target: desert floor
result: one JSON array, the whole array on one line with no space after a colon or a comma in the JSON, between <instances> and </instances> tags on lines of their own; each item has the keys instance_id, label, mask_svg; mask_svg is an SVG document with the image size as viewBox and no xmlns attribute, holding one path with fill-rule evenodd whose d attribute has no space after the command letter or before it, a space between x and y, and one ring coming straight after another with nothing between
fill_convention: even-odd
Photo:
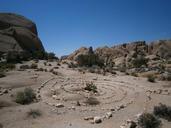
<instances>
[{"instance_id":1,"label":"desert floor","mask_svg":"<svg viewBox=\"0 0 171 128\"><path fill-rule=\"evenodd\" d=\"M7 89L10 91L0 96L0 103L4 103L4 107L0 108L0 123L3 124L4 128L119 128L125 121L129 119L131 120L135 119L137 115L146 112L152 112L154 106L162 103L171 106L171 83L162 81L157 81L154 83L148 82L146 78L129 76L119 72L115 75L108 74L104 76L100 74L91 73L87 73L83 74L77 70L69 69L66 64L62 64L58 69L53 69L58 72L58 75L55 75L50 72L34 71L34 69L28 69L24 71L13 70L8 72L6 77L0 79L0 85L1 89ZM22 105L15 103L13 97L16 93L18 91L22 90L27 87L33 88L40 97L40 101L27 105ZM83 119L86 117L90 117L99 116L103 117L107 112L111 112L114 108L117 111L112 111L112 117L108 119L106 117L101 123L97 124L93 124L89 121ZM91 93L86 91L82 89L85 85L86 82L92 82L97 86L98 92L97 94ZM39 109L43 115L34 119L34 118L27 117L27 112L31 109ZM52 64L52 66L44 66L43 61L39 61L38 66L49 70L57 66L57 62L47 62ZM88 97L94 97L99 101L99 105L87 105L86 101ZM171 122L165 121L167 120L162 120L162 128L171 128ZM59 108L55 106L60 103L64 105L64 107ZM80 106L76 105L79 100ZM118 106L123 106L123 108L118 108ZM32 62L24 62L29 64ZM20 64L16 65L19 66Z\"/></svg>"}]
</instances>

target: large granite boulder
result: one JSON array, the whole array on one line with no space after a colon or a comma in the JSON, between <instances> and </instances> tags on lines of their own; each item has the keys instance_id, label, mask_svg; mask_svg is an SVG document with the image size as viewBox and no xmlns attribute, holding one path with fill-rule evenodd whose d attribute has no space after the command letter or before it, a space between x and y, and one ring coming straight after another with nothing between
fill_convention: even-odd
<instances>
[{"instance_id":1,"label":"large granite boulder","mask_svg":"<svg viewBox=\"0 0 171 128\"><path fill-rule=\"evenodd\" d=\"M39 51L44 52L44 48L41 41L38 36L37 31L36 25L30 20L22 16L16 14L8 13L0 13L0 52L3 53L11 52L24 53L22 52L32 53L36 51Z\"/></svg>"},{"instance_id":2,"label":"large granite boulder","mask_svg":"<svg viewBox=\"0 0 171 128\"><path fill-rule=\"evenodd\" d=\"M37 35L37 31L36 24L34 23L30 20L23 16L17 14L11 13L0 13L0 30L8 28L12 26L21 27L29 29L30 31L36 35Z\"/></svg>"}]
</instances>

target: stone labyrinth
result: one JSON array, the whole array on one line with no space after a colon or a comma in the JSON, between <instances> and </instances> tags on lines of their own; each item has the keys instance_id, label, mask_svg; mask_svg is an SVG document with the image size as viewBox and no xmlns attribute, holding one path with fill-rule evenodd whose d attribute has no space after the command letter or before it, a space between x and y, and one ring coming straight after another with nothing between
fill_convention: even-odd
<instances>
[{"instance_id":1,"label":"stone labyrinth","mask_svg":"<svg viewBox=\"0 0 171 128\"><path fill-rule=\"evenodd\" d=\"M108 110L125 108L126 107L130 104L134 103L135 99L139 94L140 91L144 90L144 89L135 85L121 81L115 81L111 79L106 79L99 77L77 77L71 77L66 78L61 76L62 77L52 78L41 85L41 86L38 90L39 96L43 102L51 106L58 107L66 107L69 109L76 109L84 111ZM86 82L90 82L90 81L94 83L96 85L98 93L93 93L85 90L84 88L86 84ZM93 102L97 102L99 103L95 105L91 105L87 103L88 99L91 99L89 98L93 99Z\"/></svg>"}]
</instances>

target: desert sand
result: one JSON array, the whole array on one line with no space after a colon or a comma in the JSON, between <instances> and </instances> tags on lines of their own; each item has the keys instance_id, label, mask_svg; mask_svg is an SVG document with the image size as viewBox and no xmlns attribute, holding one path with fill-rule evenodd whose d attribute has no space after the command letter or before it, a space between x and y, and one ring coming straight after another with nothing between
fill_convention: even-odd
<instances>
[{"instance_id":1,"label":"desert sand","mask_svg":"<svg viewBox=\"0 0 171 128\"><path fill-rule=\"evenodd\" d=\"M54 68L57 66L57 62L48 62L53 66L44 66L44 61L39 61L37 67L49 70L53 68L57 73L59 74L55 75L50 72L36 71L33 69L27 69L23 71L18 70L21 64L17 64L17 68L14 70L8 72L6 77L0 78L0 87L1 91L5 89L9 91L0 95L0 102L4 104L4 106L0 108L0 123L3 124L4 128L74 128L118 128L122 125L128 120L134 120L138 114L145 112L152 112L154 106L162 103L171 106L171 83L164 81L158 81L158 80L154 83L148 82L147 78L130 76L118 71L116 75L108 74L104 76L102 74L90 73L87 72L83 73L75 69L68 68L67 64L61 64L58 69ZM21 105L14 102L14 97L17 92L22 90L27 87L30 87L34 89L39 100L35 102L28 105ZM93 82L97 87L98 93L92 93L84 90L85 84L87 82ZM31 109L38 109L42 112L42 116L35 118L27 117L27 112ZM92 124L92 120L86 120L86 118L97 117L102 117L102 122L98 124ZM87 99L91 97L98 101L99 104L95 105L90 105L86 103ZM162 120L162 128L168 128L171 126L171 122L165 121L167 120ZM29 64L32 62L24 62L24 64ZM109 114L113 114L108 117L105 116Z\"/></svg>"}]
</instances>

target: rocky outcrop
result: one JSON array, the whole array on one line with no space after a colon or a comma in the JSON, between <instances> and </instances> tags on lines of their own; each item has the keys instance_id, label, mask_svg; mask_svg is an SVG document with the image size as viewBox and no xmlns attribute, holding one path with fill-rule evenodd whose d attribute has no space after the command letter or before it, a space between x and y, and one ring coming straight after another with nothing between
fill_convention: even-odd
<instances>
[{"instance_id":1,"label":"rocky outcrop","mask_svg":"<svg viewBox=\"0 0 171 128\"><path fill-rule=\"evenodd\" d=\"M75 51L66 58L67 59L72 60L76 60L79 55L84 55L89 53L89 49L85 47L83 47L79 48L79 49Z\"/></svg>"},{"instance_id":2,"label":"rocky outcrop","mask_svg":"<svg viewBox=\"0 0 171 128\"><path fill-rule=\"evenodd\" d=\"M31 53L35 51L43 51L44 53L44 48L38 36L36 25L30 20L22 16L16 14L10 13L0 13L0 51L1 53L14 52L20 53L21 52L26 52Z\"/></svg>"},{"instance_id":3,"label":"rocky outcrop","mask_svg":"<svg viewBox=\"0 0 171 128\"><path fill-rule=\"evenodd\" d=\"M115 64L115 66L122 66L131 67L133 61L138 58L141 62L141 59L145 59L154 60L152 61L160 60L164 59L167 60L171 58L171 40L158 40L160 41L156 41L149 43L144 42L146 41L139 41L128 43L123 44L111 47L106 47L108 46L98 48L93 52L96 54L102 59L104 60L106 66L107 65ZM76 57L81 54L88 54L88 48L86 48L85 47L77 50L68 57L67 59L74 60L75 60ZM142 60L144 61L146 60Z\"/></svg>"}]
</instances>

